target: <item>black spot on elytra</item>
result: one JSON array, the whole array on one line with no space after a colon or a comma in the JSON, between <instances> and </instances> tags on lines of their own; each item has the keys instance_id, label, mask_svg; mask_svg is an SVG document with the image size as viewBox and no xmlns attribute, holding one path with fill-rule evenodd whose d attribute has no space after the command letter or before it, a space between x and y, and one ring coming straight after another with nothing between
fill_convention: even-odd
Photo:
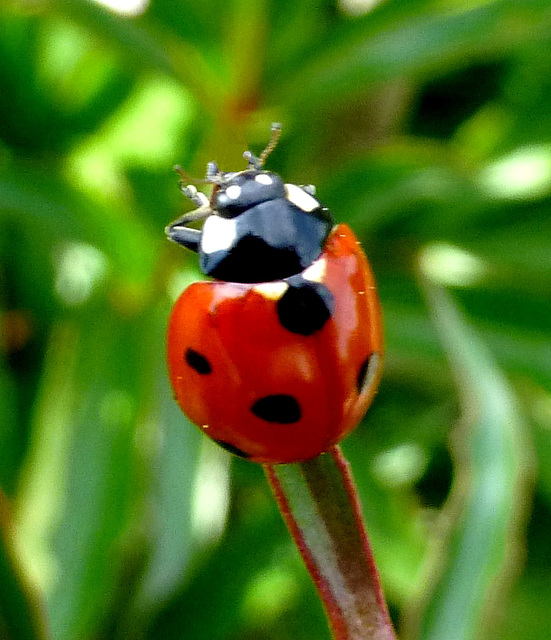
<instances>
[{"instance_id":1,"label":"black spot on elytra","mask_svg":"<svg viewBox=\"0 0 551 640\"><path fill-rule=\"evenodd\" d=\"M298 401L292 396L284 394L277 394L275 395L265 396L254 403L251 408L252 413L266 422L284 424L291 424L299 421L301 417L301 410Z\"/></svg>"},{"instance_id":2,"label":"black spot on elytra","mask_svg":"<svg viewBox=\"0 0 551 640\"><path fill-rule=\"evenodd\" d=\"M317 331L321 330L333 313L334 305L333 295L325 285L308 281L301 278L293 278L288 281L289 287L277 303L277 311L280 323L286 329L294 333L306 336L311 335Z\"/></svg>"},{"instance_id":3,"label":"black spot on elytra","mask_svg":"<svg viewBox=\"0 0 551 640\"><path fill-rule=\"evenodd\" d=\"M214 441L220 446L224 449L233 454L246 459L251 457L251 455L247 453L235 446L231 444L224 441L215 439Z\"/></svg>"},{"instance_id":4,"label":"black spot on elytra","mask_svg":"<svg viewBox=\"0 0 551 640\"><path fill-rule=\"evenodd\" d=\"M211 366L207 358L196 351L194 349L188 348L185 353L185 360L188 365L198 373L202 375L210 374L212 370Z\"/></svg>"},{"instance_id":5,"label":"black spot on elytra","mask_svg":"<svg viewBox=\"0 0 551 640\"><path fill-rule=\"evenodd\" d=\"M365 359L360 368L357 376L356 383L357 389L359 394L363 393L367 388L366 384L369 384L369 366L371 361L378 358L378 353L373 353ZM376 362L373 363L376 365Z\"/></svg>"}]
</instances>

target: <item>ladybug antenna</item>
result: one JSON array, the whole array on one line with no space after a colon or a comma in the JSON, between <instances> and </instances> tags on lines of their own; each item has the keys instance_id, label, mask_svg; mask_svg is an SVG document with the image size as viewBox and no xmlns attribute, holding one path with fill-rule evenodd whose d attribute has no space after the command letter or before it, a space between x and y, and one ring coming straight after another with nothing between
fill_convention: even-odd
<instances>
[{"instance_id":1,"label":"ladybug antenna","mask_svg":"<svg viewBox=\"0 0 551 640\"><path fill-rule=\"evenodd\" d=\"M188 175L180 165L174 165L173 170L180 175L180 182L181 189L186 188L188 184L219 184L221 181L222 174L216 163L211 161L207 164L206 177L204 178L195 178Z\"/></svg>"},{"instance_id":2,"label":"ladybug antenna","mask_svg":"<svg viewBox=\"0 0 551 640\"><path fill-rule=\"evenodd\" d=\"M244 158L248 159L248 168L258 170L262 168L267 158L277 145L281 132L281 124L276 122L271 125L272 134L268 144L259 157L254 156L249 150L244 153Z\"/></svg>"},{"instance_id":3,"label":"ladybug antenna","mask_svg":"<svg viewBox=\"0 0 551 640\"><path fill-rule=\"evenodd\" d=\"M188 183L202 184L210 181L203 179L195 178L188 175L183 168L179 165L174 165L173 169L180 177L180 185L184 185Z\"/></svg>"}]
</instances>

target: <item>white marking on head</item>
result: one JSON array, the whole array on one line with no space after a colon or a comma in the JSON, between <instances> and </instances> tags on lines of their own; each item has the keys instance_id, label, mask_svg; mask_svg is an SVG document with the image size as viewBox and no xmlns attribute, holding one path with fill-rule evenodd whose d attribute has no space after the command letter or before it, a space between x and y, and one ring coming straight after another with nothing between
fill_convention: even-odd
<instances>
[{"instance_id":1,"label":"white marking on head","mask_svg":"<svg viewBox=\"0 0 551 640\"><path fill-rule=\"evenodd\" d=\"M327 263L324 258L320 258L312 263L308 268L303 271L302 276L303 278L312 282L321 283L326 273L327 269Z\"/></svg>"},{"instance_id":2,"label":"white marking on head","mask_svg":"<svg viewBox=\"0 0 551 640\"><path fill-rule=\"evenodd\" d=\"M261 173L257 175L254 178L256 182L257 182L264 185L270 185L274 182L273 181L272 177L267 174Z\"/></svg>"},{"instance_id":3,"label":"white marking on head","mask_svg":"<svg viewBox=\"0 0 551 640\"><path fill-rule=\"evenodd\" d=\"M241 194L242 188L238 185L230 185L225 191L225 193L229 199L234 200L238 199Z\"/></svg>"},{"instance_id":4,"label":"white marking on head","mask_svg":"<svg viewBox=\"0 0 551 640\"><path fill-rule=\"evenodd\" d=\"M225 250L231 247L236 237L237 232L235 219L226 219L216 215L211 215L206 220L203 226L201 237L201 248L204 253L210 254L216 251Z\"/></svg>"},{"instance_id":5,"label":"white marking on head","mask_svg":"<svg viewBox=\"0 0 551 640\"><path fill-rule=\"evenodd\" d=\"M319 207L320 203L313 197L297 185L291 184L285 184L286 194L288 200L297 207L306 212L310 212Z\"/></svg>"},{"instance_id":6,"label":"white marking on head","mask_svg":"<svg viewBox=\"0 0 551 640\"><path fill-rule=\"evenodd\" d=\"M262 295L264 298L275 301L280 299L287 290L289 285L283 281L273 281L271 282L261 283L254 286L253 290Z\"/></svg>"}]
</instances>

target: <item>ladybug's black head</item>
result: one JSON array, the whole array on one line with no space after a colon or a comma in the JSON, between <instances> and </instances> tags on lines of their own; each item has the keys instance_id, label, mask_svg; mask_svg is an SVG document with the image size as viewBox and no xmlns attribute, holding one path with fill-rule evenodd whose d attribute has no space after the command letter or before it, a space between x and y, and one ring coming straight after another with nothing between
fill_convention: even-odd
<instances>
[{"instance_id":1,"label":"ladybug's black head","mask_svg":"<svg viewBox=\"0 0 551 640\"><path fill-rule=\"evenodd\" d=\"M277 174L271 172L254 169L249 169L239 173L225 174L225 178L215 187L211 201L211 206L215 213L224 218L234 218L248 209L260 203L285 197L285 187L283 182Z\"/></svg>"}]
</instances>

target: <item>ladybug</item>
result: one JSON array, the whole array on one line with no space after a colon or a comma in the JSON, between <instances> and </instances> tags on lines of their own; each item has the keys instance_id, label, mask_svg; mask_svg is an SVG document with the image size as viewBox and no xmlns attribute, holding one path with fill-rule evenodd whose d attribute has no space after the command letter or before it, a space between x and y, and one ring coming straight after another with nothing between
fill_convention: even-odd
<instances>
[{"instance_id":1,"label":"ladybug","mask_svg":"<svg viewBox=\"0 0 551 640\"><path fill-rule=\"evenodd\" d=\"M213 280L194 283L185 290L174 305L168 325L168 367L175 398L188 418L221 446L239 456L261 463L274 464L305 461L327 451L349 433L361 420L373 398L381 372L383 348L380 309L372 272L356 237L347 225L335 224L329 211L316 199L314 187L285 184L278 174L263 170L264 161L277 142L281 127L274 124L271 142L258 158L246 151L247 169L237 172L222 172L213 161L207 165L206 183L214 185L210 199L182 179L181 190L198 208L171 223L166 229L167 238L198 253L201 270ZM204 221L201 230L189 227L190 222Z\"/></svg>"}]
</instances>

